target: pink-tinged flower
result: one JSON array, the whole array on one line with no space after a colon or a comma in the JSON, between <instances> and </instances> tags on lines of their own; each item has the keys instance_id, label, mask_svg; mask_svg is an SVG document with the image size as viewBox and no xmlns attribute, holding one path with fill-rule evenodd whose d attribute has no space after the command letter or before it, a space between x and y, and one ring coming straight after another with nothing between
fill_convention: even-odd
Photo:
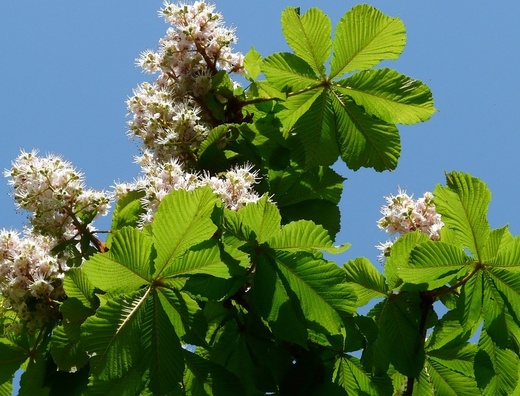
<instances>
[{"instance_id":1,"label":"pink-tinged flower","mask_svg":"<svg viewBox=\"0 0 520 396\"><path fill-rule=\"evenodd\" d=\"M440 215L436 211L433 194L427 191L421 198L414 200L413 195L409 196L404 190L399 189L397 195L392 195L385 197L387 204L380 209L383 216L378 222L378 227L393 235L398 234L402 235L414 231L419 231L428 235L430 239L435 241L440 239L440 231L444 225ZM384 242L375 247L382 252L379 257L383 259L388 255L393 241Z\"/></svg>"},{"instance_id":2,"label":"pink-tinged flower","mask_svg":"<svg viewBox=\"0 0 520 396\"><path fill-rule=\"evenodd\" d=\"M11 170L5 170L4 175L10 179L8 183L13 187L13 195L18 207L30 212L29 221L37 232L57 238L72 238L76 233L73 217L83 213L88 212L97 215L107 214L110 200L106 193L85 188L83 174L75 169L70 162L52 154L42 157L37 155L37 151L23 152L13 161Z\"/></svg>"},{"instance_id":3,"label":"pink-tinged flower","mask_svg":"<svg viewBox=\"0 0 520 396\"><path fill-rule=\"evenodd\" d=\"M34 230L26 229L23 234L12 230L0 229L0 293L4 299L2 309L15 311L20 319L30 322L36 318L43 320L49 312L57 309L55 302L64 299L62 285L64 273L68 268L65 257L59 257L49 254L54 245L53 239L34 233Z\"/></svg>"}]
</instances>

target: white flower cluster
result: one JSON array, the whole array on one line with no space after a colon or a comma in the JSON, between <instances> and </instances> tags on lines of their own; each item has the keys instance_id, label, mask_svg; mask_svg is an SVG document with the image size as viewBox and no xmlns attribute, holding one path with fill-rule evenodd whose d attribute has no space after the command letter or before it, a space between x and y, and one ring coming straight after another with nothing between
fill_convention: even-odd
<instances>
[{"instance_id":1,"label":"white flower cluster","mask_svg":"<svg viewBox=\"0 0 520 396\"><path fill-rule=\"evenodd\" d=\"M135 190L144 191L145 195L142 200L143 207L147 210L141 218L141 225L149 224L153 219L160 202L170 191L182 189L190 191L208 184L230 209L237 210L248 203L255 202L260 198L253 188L258 181L257 172L253 171L250 165L237 166L231 170L226 172L220 177L206 175L202 176L194 173L185 172L180 162L174 159L164 163L158 163L151 152L145 152L142 156L137 158L137 162L141 165L143 175L133 183L120 183L115 185L115 199L122 197L125 193Z\"/></svg>"},{"instance_id":2,"label":"white flower cluster","mask_svg":"<svg viewBox=\"0 0 520 396\"><path fill-rule=\"evenodd\" d=\"M383 216L377 223L379 228L384 230L393 235L397 233L402 235L417 230L428 235L431 240L439 240L440 236L440 231L444 225L441 219L441 215L436 212L433 194L429 192L424 193L423 197L415 200L404 191L399 188L398 195L385 197L387 204L380 209ZM380 258L383 259L389 254L393 241L387 241L376 246L381 252Z\"/></svg>"},{"instance_id":3,"label":"white flower cluster","mask_svg":"<svg viewBox=\"0 0 520 396\"><path fill-rule=\"evenodd\" d=\"M237 41L234 30L224 27L222 16L215 11L215 6L201 1L197 1L192 5L164 3L164 8L159 12L171 26L160 41L158 52L146 51L138 58L137 63L144 71L154 74L161 73L154 83L144 83L134 90L134 95L128 99L127 105L132 118L129 122L129 136L142 138L145 149L153 151L156 157L164 162L176 157L185 161L209 132L208 121L201 113L201 109L197 104L198 99L204 96L211 88L212 77L220 70L230 72L241 72L243 68L243 54L232 52L231 45Z\"/></svg>"},{"instance_id":4,"label":"white flower cluster","mask_svg":"<svg viewBox=\"0 0 520 396\"><path fill-rule=\"evenodd\" d=\"M64 273L68 268L64 257L59 258L49 254L54 242L51 238L36 234L27 229L22 236L16 231L0 229L0 292L3 297L3 309L14 309L20 319L28 321L36 317L47 318L49 309L56 309L54 302L63 298L62 282Z\"/></svg>"},{"instance_id":5,"label":"white flower cluster","mask_svg":"<svg viewBox=\"0 0 520 396\"><path fill-rule=\"evenodd\" d=\"M200 143L209 133L209 129L200 117L200 109L194 102L186 100L181 102L176 100L170 89L162 87L156 84L142 83L134 92L134 96L127 101L128 109L134 115L129 125L131 135L141 138L145 148L152 151L158 160L167 161L173 158L182 158L190 155L193 147L198 147Z\"/></svg>"},{"instance_id":6,"label":"white flower cluster","mask_svg":"<svg viewBox=\"0 0 520 396\"><path fill-rule=\"evenodd\" d=\"M28 152L23 152L13 161L11 169L4 172L5 176L10 178L9 183L14 189L13 195L18 207L31 212L29 219L36 232L59 239L64 237L68 239L74 237L77 232L74 223L78 215L90 213L96 215L105 215L109 208L109 198L105 192L84 188L84 175L79 172L68 162L55 155L50 154L45 157L40 157L35 150Z\"/></svg>"}]
</instances>

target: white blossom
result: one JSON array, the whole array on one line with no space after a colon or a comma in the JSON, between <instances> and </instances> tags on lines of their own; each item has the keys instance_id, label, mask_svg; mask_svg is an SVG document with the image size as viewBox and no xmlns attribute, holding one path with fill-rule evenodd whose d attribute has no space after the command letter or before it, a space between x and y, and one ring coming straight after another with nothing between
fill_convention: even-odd
<instances>
[{"instance_id":1,"label":"white blossom","mask_svg":"<svg viewBox=\"0 0 520 396\"><path fill-rule=\"evenodd\" d=\"M27 321L41 314L45 317L47 312L38 312L38 307L44 311L57 300L63 299L64 295L62 285L64 274L67 269L66 257L57 257L50 254L53 244L53 239L36 233L32 230L26 229L22 235L17 231L12 230L0 229L0 293L4 298L4 308L10 309L18 313L19 318ZM32 299L40 303L29 305L34 308L28 309L28 302Z\"/></svg>"},{"instance_id":2,"label":"white blossom","mask_svg":"<svg viewBox=\"0 0 520 396\"><path fill-rule=\"evenodd\" d=\"M18 207L30 212L29 220L36 232L56 238L72 238L76 233L74 222L74 217L82 213L92 213L96 216L104 215L108 212L110 200L107 193L85 188L84 178L83 174L76 170L71 163L53 154L42 157L37 155L37 151L23 152L13 161L11 169L4 172L5 176L11 179L7 182L13 187L13 195Z\"/></svg>"},{"instance_id":3,"label":"white blossom","mask_svg":"<svg viewBox=\"0 0 520 396\"><path fill-rule=\"evenodd\" d=\"M413 199L413 195L409 195L403 190L399 189L397 195L392 195L385 197L387 204L381 207L381 213L383 216L377 223L379 228L384 230L393 235L398 234L402 235L417 230L428 235L430 239L435 241L440 239L440 231L444 225L440 215L436 211L433 194L429 192L424 193L423 197L416 200ZM393 241L387 241L376 246L377 249L381 251L379 258L382 260L389 254Z\"/></svg>"}]
</instances>

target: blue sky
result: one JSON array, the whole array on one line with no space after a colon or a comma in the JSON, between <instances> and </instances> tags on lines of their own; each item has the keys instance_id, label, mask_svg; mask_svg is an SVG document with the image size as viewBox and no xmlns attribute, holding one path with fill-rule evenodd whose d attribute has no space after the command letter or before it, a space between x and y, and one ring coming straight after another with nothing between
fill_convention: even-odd
<instances>
[{"instance_id":1,"label":"blue sky","mask_svg":"<svg viewBox=\"0 0 520 396\"><path fill-rule=\"evenodd\" d=\"M432 89L438 113L428 122L408 127L400 127L403 150L397 171L378 173L371 170L351 171L339 166L338 171L347 178L342 201L342 228L337 242L350 242L354 246L339 259L339 263L358 256L365 256L376 262L377 251L372 247L388 237L375 226L384 195L397 192L398 185L417 196L444 181L444 171L460 170L482 178L493 192L489 218L494 228L508 223L513 234L520 234L520 219L515 209L520 195L518 146L520 142L518 121L520 81L517 77L520 29L517 17L520 13L520 2L464 1L419 2L411 0L369 2L387 14L400 17L407 27L408 44L401 58L386 65L428 84ZM138 146L126 137L126 108L124 102L138 83L150 78L134 66L134 60L144 49L153 48L168 26L156 16L162 1L139 0L130 2L121 0L77 2L58 0L50 2L0 2L1 87L0 92L0 169L8 168L21 149L39 148L41 153L52 152L63 156L86 174L88 186L100 189L109 188L115 180L130 181L139 171L132 161ZM287 5L300 6L303 12L314 5L323 9L335 23L343 13L357 3L335 0L289 0L239 1L221 0L217 5L228 24L236 27L239 41L236 48L245 53L253 45L263 55L287 50L279 25L280 13ZM24 213L15 213L7 182L0 182L0 227L20 229L25 221Z\"/></svg>"}]
</instances>

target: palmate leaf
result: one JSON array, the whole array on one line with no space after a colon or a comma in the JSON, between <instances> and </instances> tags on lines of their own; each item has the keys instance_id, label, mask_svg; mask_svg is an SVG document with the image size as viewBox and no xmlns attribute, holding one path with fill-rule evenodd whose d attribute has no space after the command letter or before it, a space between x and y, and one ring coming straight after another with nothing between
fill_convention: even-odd
<instances>
[{"instance_id":1,"label":"palmate leaf","mask_svg":"<svg viewBox=\"0 0 520 396\"><path fill-rule=\"evenodd\" d=\"M349 394L361 394L365 396L377 396L381 394L379 389L372 381L370 376L363 369L358 359L352 356L346 355L337 358L334 367L334 382L337 384Z\"/></svg>"},{"instance_id":2,"label":"palmate leaf","mask_svg":"<svg viewBox=\"0 0 520 396\"><path fill-rule=\"evenodd\" d=\"M363 258L357 258L346 263L343 268L346 271L347 281L352 288L357 298L356 306L365 306L371 299L379 297L386 297L388 293L388 288L385 282L384 276L372 265L368 259L361 257Z\"/></svg>"},{"instance_id":3,"label":"palmate leaf","mask_svg":"<svg viewBox=\"0 0 520 396\"><path fill-rule=\"evenodd\" d=\"M511 395L517 384L518 380L519 360L517 355L511 350L498 347L488 335L486 331L482 329L478 345L480 350L476 353L475 360L475 377L479 387L484 395Z\"/></svg>"},{"instance_id":4,"label":"palmate leaf","mask_svg":"<svg viewBox=\"0 0 520 396\"><path fill-rule=\"evenodd\" d=\"M304 114L298 117L297 121L291 125L291 135L288 140L288 143L292 149L291 157L303 167L307 169L317 166L330 166L337 160L339 152L338 145L336 139L336 123L334 114L329 96L326 90L321 90L310 91L292 98L284 103L284 105L291 101L295 101L301 97L309 96L315 92L311 99L313 101L309 107L299 107L295 112L291 114L291 123L298 112L305 110ZM288 124L285 118L281 118L283 124L286 131L288 131ZM279 113L280 117L285 117L286 110Z\"/></svg>"},{"instance_id":5,"label":"palmate leaf","mask_svg":"<svg viewBox=\"0 0 520 396\"><path fill-rule=\"evenodd\" d=\"M5 338L0 338L0 384L7 382L11 382L12 378L14 374L20 367L23 362L27 360L28 356L27 352L23 349L18 346L11 341Z\"/></svg>"},{"instance_id":6,"label":"palmate leaf","mask_svg":"<svg viewBox=\"0 0 520 396\"><path fill-rule=\"evenodd\" d=\"M312 327L324 328L331 334L337 334L339 330L338 325L340 318L340 314L351 314L355 312L356 297L349 286L345 281L343 271L333 263L319 259L308 253L302 252L292 253L284 251L274 251L270 254L272 261L268 264L275 265L275 269L279 275L285 288L290 289L296 296L306 319Z\"/></svg>"},{"instance_id":7,"label":"palmate leaf","mask_svg":"<svg viewBox=\"0 0 520 396\"><path fill-rule=\"evenodd\" d=\"M392 124L412 124L428 120L434 114L433 99L430 89L423 83L401 74L392 69L384 68L382 69L362 71L339 82L335 89L354 100L356 104L363 107L367 113Z\"/></svg>"},{"instance_id":8,"label":"palmate leaf","mask_svg":"<svg viewBox=\"0 0 520 396\"><path fill-rule=\"evenodd\" d=\"M518 238L514 238L506 225L502 228L491 230L488 240L482 252L482 257L485 262L494 263L497 259L497 254L501 256L498 260L498 262L503 264L508 263L518 263L520 260L516 259L520 257L520 251L517 252L517 248L512 245ZM513 248L509 248L510 245Z\"/></svg>"},{"instance_id":9,"label":"palmate leaf","mask_svg":"<svg viewBox=\"0 0 520 396\"><path fill-rule=\"evenodd\" d=\"M390 290L398 287L402 284L402 280L398 274L398 270L403 264L409 261L412 250L417 246L422 243L429 241L428 235L417 231L402 235L391 247L390 256L386 259L385 266L385 276Z\"/></svg>"},{"instance_id":10,"label":"palmate leaf","mask_svg":"<svg viewBox=\"0 0 520 396\"><path fill-rule=\"evenodd\" d=\"M334 246L329 234L322 226L316 224L311 221L301 220L296 222L292 222L282 227L281 232L270 240L269 246L274 249L281 249L287 251L292 251L309 250L307 251L317 250L324 251L333 254L338 254L347 250L349 246L348 244L340 246Z\"/></svg>"},{"instance_id":11,"label":"palmate leaf","mask_svg":"<svg viewBox=\"0 0 520 396\"><path fill-rule=\"evenodd\" d=\"M184 375L184 391L187 395L194 396L241 396L246 394L244 389L239 380L236 376L221 366L194 353L185 350L183 351L186 362L186 371Z\"/></svg>"},{"instance_id":12,"label":"palmate leaf","mask_svg":"<svg viewBox=\"0 0 520 396\"><path fill-rule=\"evenodd\" d=\"M276 268L269 259L263 255L257 258L254 276L254 282L250 296L250 302L252 306L267 323L277 338L284 340L303 346L307 346L307 329L305 325L305 319L301 307L297 298L292 290L285 285L284 279L276 270Z\"/></svg>"},{"instance_id":13,"label":"palmate leaf","mask_svg":"<svg viewBox=\"0 0 520 396\"><path fill-rule=\"evenodd\" d=\"M296 171L292 166L279 171L275 170L269 170L269 180L270 186L269 191L274 194L273 201L277 202L278 208L292 205L303 201L315 199L326 200L336 204L340 202L341 195L345 178L341 176L332 169L324 166L318 166L301 171Z\"/></svg>"},{"instance_id":14,"label":"palmate leaf","mask_svg":"<svg viewBox=\"0 0 520 396\"><path fill-rule=\"evenodd\" d=\"M96 315L88 318L82 326L82 341L90 357L91 373L100 380L111 380L120 378L142 359L143 349L150 348L152 345L144 345L141 336L143 320L143 315L147 314L147 300L150 292L150 288L138 290L128 295L122 294L113 299L108 300L106 304L98 309Z\"/></svg>"},{"instance_id":15,"label":"palmate leaf","mask_svg":"<svg viewBox=\"0 0 520 396\"><path fill-rule=\"evenodd\" d=\"M481 270L474 275L462 286L459 298L457 304L458 312L460 312L460 322L465 330L470 330L480 323L485 306L484 305L484 288L483 275Z\"/></svg>"},{"instance_id":16,"label":"palmate leaf","mask_svg":"<svg viewBox=\"0 0 520 396\"><path fill-rule=\"evenodd\" d=\"M330 79L357 70L369 69L385 59L397 59L403 50L406 42L405 27L401 20L384 15L379 10L367 5L359 5L354 7L341 18L336 28L333 44L333 53L331 64Z\"/></svg>"},{"instance_id":17,"label":"palmate leaf","mask_svg":"<svg viewBox=\"0 0 520 396\"><path fill-rule=\"evenodd\" d=\"M426 241L417 246L411 251L409 260L401 262L397 270L398 275L405 282L415 285L414 289L430 290L445 285L455 279L462 277L471 271L473 267L468 264L470 258L460 249L451 245L440 242Z\"/></svg>"},{"instance_id":18,"label":"palmate leaf","mask_svg":"<svg viewBox=\"0 0 520 396\"><path fill-rule=\"evenodd\" d=\"M182 190L173 191L162 200L152 224L153 242L157 254L154 277L161 273L175 259L186 251L190 247L210 238L218 228L213 224L210 216L216 205L220 202L209 187L203 187L190 192Z\"/></svg>"},{"instance_id":19,"label":"palmate leaf","mask_svg":"<svg viewBox=\"0 0 520 396\"><path fill-rule=\"evenodd\" d=\"M306 61L318 75L325 76L325 63L329 58L332 44L331 39L332 28L330 18L317 8L311 8L301 17L295 7L288 7L283 11L281 19L282 29L283 33L288 44L294 51L294 53Z\"/></svg>"},{"instance_id":20,"label":"palmate leaf","mask_svg":"<svg viewBox=\"0 0 520 396\"><path fill-rule=\"evenodd\" d=\"M322 127L319 126L325 121L329 120L322 117L325 115L319 112L320 105L323 101L324 96L326 92L322 87L316 87L318 88L308 90L287 98L281 105L285 108L277 113L277 116L282 123L283 127L282 132L284 137L288 137L293 133L292 129L299 122L301 128L302 121L299 120L305 115L306 115L306 123L314 126L318 126L321 131ZM320 139L319 130L310 136L312 136L314 140ZM314 112L310 115L307 114L311 108L314 108Z\"/></svg>"},{"instance_id":21,"label":"palmate leaf","mask_svg":"<svg viewBox=\"0 0 520 396\"><path fill-rule=\"evenodd\" d=\"M107 253L97 254L83 264L83 270L91 282L99 288L110 293L120 293L135 290L146 284L151 283L152 279L151 275L152 271L152 240L145 234L136 229L130 227L126 227L116 232L113 236L111 248Z\"/></svg>"},{"instance_id":22,"label":"palmate leaf","mask_svg":"<svg viewBox=\"0 0 520 396\"><path fill-rule=\"evenodd\" d=\"M437 185L434 191L436 209L442 216L442 220L448 228L452 229L458 240L475 256L478 261L483 262L482 251L488 240L490 231L489 224L486 217L489 203L491 198L491 194L486 185L480 180L471 176L471 175L458 172L451 172L446 175L447 181L447 186L443 186Z\"/></svg>"},{"instance_id":23,"label":"palmate leaf","mask_svg":"<svg viewBox=\"0 0 520 396\"><path fill-rule=\"evenodd\" d=\"M140 215L144 213L144 208L143 210L140 199L145 195L144 191L130 191L117 201L112 218L111 232L113 232L127 226L135 227L138 223L140 219ZM112 234L109 234L110 239Z\"/></svg>"},{"instance_id":24,"label":"palmate leaf","mask_svg":"<svg viewBox=\"0 0 520 396\"><path fill-rule=\"evenodd\" d=\"M396 168L401 149L399 132L395 126L370 116L350 98L336 94L332 98L332 103L336 118L337 138L341 157L350 169L356 170L362 167L373 167L376 171L391 170Z\"/></svg>"},{"instance_id":25,"label":"palmate leaf","mask_svg":"<svg viewBox=\"0 0 520 396\"><path fill-rule=\"evenodd\" d=\"M290 53L280 52L268 56L263 60L261 70L271 85L283 92L296 92L307 89L313 86L318 86L320 81L311 66L305 60L298 56Z\"/></svg>"},{"instance_id":26,"label":"palmate leaf","mask_svg":"<svg viewBox=\"0 0 520 396\"><path fill-rule=\"evenodd\" d=\"M507 346L510 335L515 338L516 342L520 342L520 321L518 317L518 312L520 312L520 272L507 270L502 268L497 268L489 266L484 274L484 327L494 342L503 347Z\"/></svg>"},{"instance_id":27,"label":"palmate leaf","mask_svg":"<svg viewBox=\"0 0 520 396\"><path fill-rule=\"evenodd\" d=\"M175 329L169 318L176 315L176 313L166 298L155 289L149 301L150 307L150 312L143 317L142 328L142 343L148 347L143 348L146 354L147 367L150 371L150 389L156 394L168 394L178 388L183 375L184 369L183 349Z\"/></svg>"},{"instance_id":28,"label":"palmate leaf","mask_svg":"<svg viewBox=\"0 0 520 396\"><path fill-rule=\"evenodd\" d=\"M388 357L391 364L401 373L407 376L416 377L420 372L424 364L425 356L422 337L419 331L419 318L421 317L419 297L416 293L403 292L397 295L393 295L386 299L380 306L380 314L377 320L379 328L379 339L381 351L388 352Z\"/></svg>"}]
</instances>

